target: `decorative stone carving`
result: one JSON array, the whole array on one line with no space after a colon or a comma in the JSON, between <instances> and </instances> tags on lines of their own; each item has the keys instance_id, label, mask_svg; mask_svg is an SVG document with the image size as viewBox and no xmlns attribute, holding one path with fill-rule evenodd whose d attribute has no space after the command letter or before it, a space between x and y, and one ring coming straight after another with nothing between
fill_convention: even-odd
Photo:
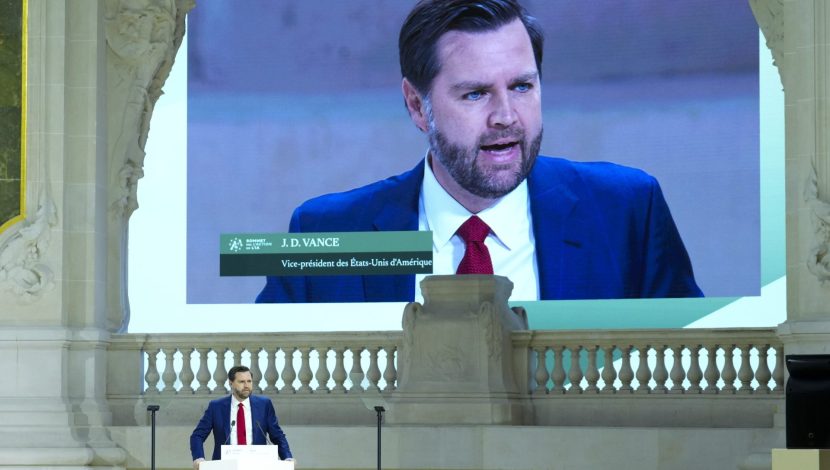
<instances>
[{"instance_id":1,"label":"decorative stone carving","mask_svg":"<svg viewBox=\"0 0 830 470\"><path fill-rule=\"evenodd\" d=\"M106 0L104 17L105 31L108 48L107 57L108 154L110 163L109 192L111 226L108 238L108 269L110 273L108 287L108 310L107 329L111 331L124 331L129 321L129 308L126 293L126 243L128 218L137 207L137 182L143 175L144 151L154 106L161 93L161 89L171 70L175 56L184 35L186 14L195 4L194 0Z\"/></svg>"},{"instance_id":2,"label":"decorative stone carving","mask_svg":"<svg viewBox=\"0 0 830 470\"><path fill-rule=\"evenodd\" d=\"M818 178L815 162L812 163L804 191L804 200L809 208L814 230L814 243L810 250L807 260L807 269L825 285L830 281L830 204L819 199Z\"/></svg>"},{"instance_id":3,"label":"decorative stone carving","mask_svg":"<svg viewBox=\"0 0 830 470\"><path fill-rule=\"evenodd\" d=\"M57 217L55 205L45 189L38 197L38 208L34 216L28 217L15 228L6 239L0 242L0 289L16 294L23 302L30 302L36 300L47 290L54 286L54 275L52 271L43 261L43 257L51 241L51 228L57 224Z\"/></svg>"},{"instance_id":4,"label":"decorative stone carving","mask_svg":"<svg viewBox=\"0 0 830 470\"><path fill-rule=\"evenodd\" d=\"M155 103L162 93L161 89L172 67L173 61L184 34L184 16L194 5L194 0L107 0L105 7L105 29L108 48L108 104L110 113L109 142L109 154L111 159L113 196L111 200L112 209L116 214L127 218L138 207L136 195L137 182L143 175L144 148L149 130L150 120Z\"/></svg>"},{"instance_id":5,"label":"decorative stone carving","mask_svg":"<svg viewBox=\"0 0 830 470\"><path fill-rule=\"evenodd\" d=\"M778 69L782 84L786 89L786 84L784 70L784 55L783 51L784 45L784 5L783 0L749 0L749 4L766 40L766 46L771 50L773 57L773 63Z\"/></svg>"}]
</instances>

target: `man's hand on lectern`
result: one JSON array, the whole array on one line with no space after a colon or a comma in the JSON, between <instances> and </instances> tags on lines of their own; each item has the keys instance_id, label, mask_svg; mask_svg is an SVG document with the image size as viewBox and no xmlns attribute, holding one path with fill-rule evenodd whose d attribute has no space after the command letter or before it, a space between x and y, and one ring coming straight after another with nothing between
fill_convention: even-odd
<instances>
[{"instance_id":1,"label":"man's hand on lectern","mask_svg":"<svg viewBox=\"0 0 830 470\"><path fill-rule=\"evenodd\" d=\"M193 469L195 470L199 470L200 463L206 460L203 458L199 458L193 461Z\"/></svg>"}]
</instances>

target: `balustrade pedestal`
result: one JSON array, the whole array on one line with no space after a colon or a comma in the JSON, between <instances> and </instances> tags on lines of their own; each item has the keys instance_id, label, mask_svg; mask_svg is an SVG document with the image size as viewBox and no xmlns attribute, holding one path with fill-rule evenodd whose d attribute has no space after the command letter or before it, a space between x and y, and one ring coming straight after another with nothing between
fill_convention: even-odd
<instances>
[{"instance_id":1,"label":"balustrade pedestal","mask_svg":"<svg viewBox=\"0 0 830 470\"><path fill-rule=\"evenodd\" d=\"M422 424L432 423L469 424L524 424L530 420L531 412L529 401L524 393L527 384L517 384L514 374L514 359L525 365L527 350L521 349L523 357L515 357L510 332L528 329L526 314L521 309L511 310L506 303L514 285L505 277L486 275L465 275L461 276L429 276L421 284L425 304L411 303L405 309L403 319L404 344L399 353L398 390L388 401L387 421L391 423Z\"/></svg>"},{"instance_id":2,"label":"balustrade pedestal","mask_svg":"<svg viewBox=\"0 0 830 470\"><path fill-rule=\"evenodd\" d=\"M0 367L3 371L3 386L0 392L0 462L0 468L60 468L65 470L95 467L120 468L126 459L126 452L115 445L106 433L105 426L109 425L110 415L104 398L106 373L104 368L106 351L101 332L90 330L72 330L56 327L7 327L0 328Z\"/></svg>"}]
</instances>

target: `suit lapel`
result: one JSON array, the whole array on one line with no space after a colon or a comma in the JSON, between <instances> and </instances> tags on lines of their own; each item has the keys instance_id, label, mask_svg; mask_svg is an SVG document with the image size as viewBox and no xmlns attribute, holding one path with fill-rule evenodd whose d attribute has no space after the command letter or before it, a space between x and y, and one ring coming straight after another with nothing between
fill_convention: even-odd
<instances>
[{"instance_id":1,"label":"suit lapel","mask_svg":"<svg viewBox=\"0 0 830 470\"><path fill-rule=\"evenodd\" d=\"M230 416L231 396L229 395L220 402L219 411L221 415L221 420L220 422L224 423L223 428L225 436L225 439L222 439L222 443L227 442L227 438L230 434Z\"/></svg>"},{"instance_id":2,"label":"suit lapel","mask_svg":"<svg viewBox=\"0 0 830 470\"><path fill-rule=\"evenodd\" d=\"M249 398L251 417L251 434L252 432L251 444L261 444L257 438L260 432L261 421L258 416L257 416L260 410L260 405L259 400L254 399L254 395L250 395Z\"/></svg>"},{"instance_id":3,"label":"suit lapel","mask_svg":"<svg viewBox=\"0 0 830 470\"><path fill-rule=\"evenodd\" d=\"M569 222L579 201L577 181L577 176L567 161L539 156L528 178L528 187L536 250L540 295L540 299L551 299L562 298L568 289L568 277L564 270L564 262L567 250L581 247L582 234L576 225Z\"/></svg>"},{"instance_id":4,"label":"suit lapel","mask_svg":"<svg viewBox=\"0 0 830 470\"><path fill-rule=\"evenodd\" d=\"M385 202L374 221L374 229L380 231L409 231L418 230L418 204L424 172L424 159L414 169L399 176L398 181L387 190L379 193L375 197L384 198ZM387 276L375 275L363 277L365 297L367 301L414 300L415 275L399 275Z\"/></svg>"}]
</instances>

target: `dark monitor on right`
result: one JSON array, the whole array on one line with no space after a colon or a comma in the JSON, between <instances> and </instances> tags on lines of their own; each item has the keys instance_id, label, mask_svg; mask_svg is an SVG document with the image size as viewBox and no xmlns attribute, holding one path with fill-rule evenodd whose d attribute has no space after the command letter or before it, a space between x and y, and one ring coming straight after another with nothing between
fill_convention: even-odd
<instances>
[{"instance_id":1,"label":"dark monitor on right","mask_svg":"<svg viewBox=\"0 0 830 470\"><path fill-rule=\"evenodd\" d=\"M830 448L830 354L821 354L817 355L786 355L786 366L789 373L789 379L786 386L786 447L792 449L807 449Z\"/></svg>"}]
</instances>

